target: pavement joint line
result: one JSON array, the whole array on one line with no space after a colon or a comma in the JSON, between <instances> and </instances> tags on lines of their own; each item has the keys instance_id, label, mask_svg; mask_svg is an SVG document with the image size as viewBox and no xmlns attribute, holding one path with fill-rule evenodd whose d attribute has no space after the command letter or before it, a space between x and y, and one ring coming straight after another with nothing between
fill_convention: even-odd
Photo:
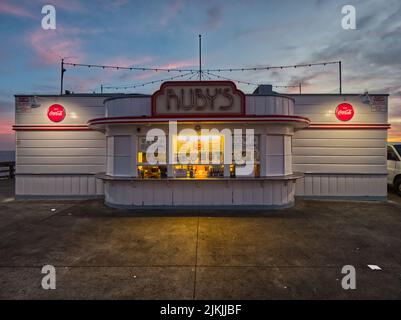
<instances>
[{"instance_id":1,"label":"pavement joint line","mask_svg":"<svg viewBox=\"0 0 401 320\"><path fill-rule=\"evenodd\" d=\"M55 212L50 212L50 215L49 215L44 218L39 220L39 222L43 222L59 216L63 216L62 213L71 209L75 207L78 204L72 204L68 206L66 207L68 208L64 208L59 211L56 210Z\"/></svg>"},{"instance_id":2,"label":"pavement joint line","mask_svg":"<svg viewBox=\"0 0 401 320\"><path fill-rule=\"evenodd\" d=\"M194 277L194 281L193 296L193 300L197 299L196 298L196 282L197 270L198 252L199 236L199 232L200 218L198 214L197 225L196 242L195 256Z\"/></svg>"}]
</instances>

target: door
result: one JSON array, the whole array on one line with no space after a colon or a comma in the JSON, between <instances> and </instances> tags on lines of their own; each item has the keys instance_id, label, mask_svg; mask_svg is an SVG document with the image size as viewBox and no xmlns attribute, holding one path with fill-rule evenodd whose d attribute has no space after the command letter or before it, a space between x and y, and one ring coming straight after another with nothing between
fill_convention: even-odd
<instances>
[{"instance_id":1,"label":"door","mask_svg":"<svg viewBox=\"0 0 401 320\"><path fill-rule=\"evenodd\" d=\"M388 182L390 184L392 184L395 176L396 176L398 172L397 167L398 161L399 163L399 158L398 156L391 146L387 146L387 158Z\"/></svg>"}]
</instances>

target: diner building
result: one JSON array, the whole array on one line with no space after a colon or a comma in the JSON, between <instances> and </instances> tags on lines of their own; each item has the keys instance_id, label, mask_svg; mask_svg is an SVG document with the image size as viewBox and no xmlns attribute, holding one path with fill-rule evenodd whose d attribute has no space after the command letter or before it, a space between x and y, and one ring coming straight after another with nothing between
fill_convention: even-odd
<instances>
[{"instance_id":1,"label":"diner building","mask_svg":"<svg viewBox=\"0 0 401 320\"><path fill-rule=\"evenodd\" d=\"M202 208L234 207L253 208L279 208L293 206L297 197L348 199L385 199L387 195L386 147L388 124L388 96L384 94L281 94L273 91L271 85L261 85L251 94L244 94L232 81L169 81L161 84L160 88L151 95L137 94L74 94L52 95L15 95L16 115L14 129L16 133L16 195L18 199L103 198L106 205L119 208L158 208L179 207Z\"/></svg>"}]
</instances>

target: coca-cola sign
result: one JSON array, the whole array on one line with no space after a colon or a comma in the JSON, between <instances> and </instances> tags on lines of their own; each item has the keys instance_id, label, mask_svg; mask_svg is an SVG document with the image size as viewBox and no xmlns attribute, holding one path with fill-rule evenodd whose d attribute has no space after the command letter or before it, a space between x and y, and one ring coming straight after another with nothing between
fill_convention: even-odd
<instances>
[{"instance_id":1,"label":"coca-cola sign","mask_svg":"<svg viewBox=\"0 0 401 320\"><path fill-rule=\"evenodd\" d=\"M47 114L49 119L53 122L60 122L65 118L66 114L64 107L58 104L52 104L48 109L48 110Z\"/></svg>"},{"instance_id":2,"label":"coca-cola sign","mask_svg":"<svg viewBox=\"0 0 401 320\"><path fill-rule=\"evenodd\" d=\"M354 115L354 110L352 105L348 103L342 103L338 105L335 112L337 119L341 121L348 121L352 119Z\"/></svg>"}]
</instances>

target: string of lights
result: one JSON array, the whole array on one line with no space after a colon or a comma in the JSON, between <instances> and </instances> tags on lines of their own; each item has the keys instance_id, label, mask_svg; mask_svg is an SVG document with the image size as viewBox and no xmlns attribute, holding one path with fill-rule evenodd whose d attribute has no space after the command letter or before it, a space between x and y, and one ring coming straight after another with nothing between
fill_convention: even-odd
<instances>
[{"instance_id":1,"label":"string of lights","mask_svg":"<svg viewBox=\"0 0 401 320\"><path fill-rule=\"evenodd\" d=\"M108 65L86 64L77 63L63 62L64 66L69 65L67 66L80 67L94 68L107 69L121 70L138 71L152 71L157 72L161 71L170 72L190 72L196 71L198 70L183 69L165 68L161 68L139 67L132 67L122 66Z\"/></svg>"},{"instance_id":2,"label":"string of lights","mask_svg":"<svg viewBox=\"0 0 401 320\"><path fill-rule=\"evenodd\" d=\"M196 72L192 74L187 80L190 80L194 78L194 77L199 75L199 72Z\"/></svg>"},{"instance_id":3,"label":"string of lights","mask_svg":"<svg viewBox=\"0 0 401 320\"><path fill-rule=\"evenodd\" d=\"M136 71L173 72L200 72L196 69L174 68L170 68L144 67L140 66L136 67L108 65L88 64L66 62L62 62L64 66L80 67L95 68L108 69L123 70ZM339 64L341 61L332 61L328 62L310 63L290 65L270 66L262 66L233 68L204 69L203 72L225 72L248 71L255 71L264 70L281 69L296 68L318 66L324 66L334 64Z\"/></svg>"},{"instance_id":4,"label":"string of lights","mask_svg":"<svg viewBox=\"0 0 401 320\"><path fill-rule=\"evenodd\" d=\"M207 71L203 71L204 73L219 79L227 80L242 84L251 85L259 86L258 85L257 83L253 83L245 81L233 79L231 78L225 77L218 75L215 74Z\"/></svg>"},{"instance_id":5,"label":"string of lights","mask_svg":"<svg viewBox=\"0 0 401 320\"><path fill-rule=\"evenodd\" d=\"M253 85L257 86L260 84L255 83L247 82L230 78L224 77L208 72L202 72L206 77L206 75L210 75L216 78L227 80L248 85ZM299 88L300 92L301 92L301 84L297 85L274 85L273 88ZM208 76L208 79L211 80L210 76Z\"/></svg>"},{"instance_id":6,"label":"string of lights","mask_svg":"<svg viewBox=\"0 0 401 320\"><path fill-rule=\"evenodd\" d=\"M257 86L259 84L246 81L233 79L215 74L214 72L220 73L221 72L252 71L265 70L299 68L317 66L323 66L335 64L338 64L339 68L339 90L341 94L341 61L335 61L289 65L273 66L261 66L249 67L233 68L203 69L165 68L143 67L141 66L133 67L110 65L88 64L65 62L62 58L61 65L61 88L60 92L62 93L64 72L66 71L65 66L79 67L96 68L134 71L173 72L186 73L180 75L163 79L132 85L108 86L102 86L101 89L125 89L141 87L152 84L184 77L190 75L190 79L199 74L201 79L207 75L220 79L230 80L240 84L251 85ZM275 86L275 88L290 88L299 87L301 86Z\"/></svg>"},{"instance_id":7,"label":"string of lights","mask_svg":"<svg viewBox=\"0 0 401 320\"><path fill-rule=\"evenodd\" d=\"M151 81L137 84L133 85L111 86L106 86L102 85L102 89L125 89L123 90L134 88L142 87L153 84L185 77L190 76L186 80L190 80L199 75L199 71L194 72L189 72L184 74L166 78ZM202 71L202 79L213 80L212 77L225 80L231 81L242 84L259 86L258 84L230 78L214 74L206 71ZM299 87L299 85L274 85L273 88L292 88Z\"/></svg>"},{"instance_id":8,"label":"string of lights","mask_svg":"<svg viewBox=\"0 0 401 320\"><path fill-rule=\"evenodd\" d=\"M303 64L290 65L272 66L263 66L253 67L231 68L227 68L211 69L207 69L203 71L210 72L220 72L247 71L255 71L262 70L281 69L296 68L305 67L320 66L324 66L334 64L338 64L341 62L339 61L332 61L328 62L311 63Z\"/></svg>"},{"instance_id":9,"label":"string of lights","mask_svg":"<svg viewBox=\"0 0 401 320\"><path fill-rule=\"evenodd\" d=\"M104 90L105 89L116 89L114 90L121 89L125 89L143 87L147 85L158 83L184 77L195 73L193 72L190 72L183 74L167 78L155 80L147 82L137 84L133 85L113 86L102 86Z\"/></svg>"}]
</instances>

